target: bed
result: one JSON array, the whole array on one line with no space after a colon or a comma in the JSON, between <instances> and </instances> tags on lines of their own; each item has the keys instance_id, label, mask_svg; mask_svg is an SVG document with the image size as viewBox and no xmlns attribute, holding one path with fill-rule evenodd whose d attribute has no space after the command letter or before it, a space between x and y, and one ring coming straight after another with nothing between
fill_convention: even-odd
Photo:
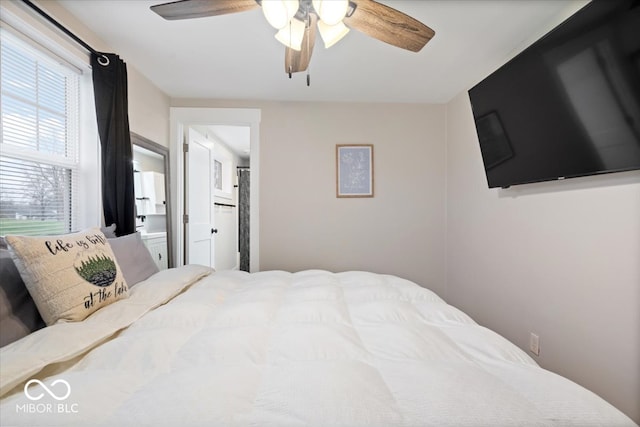
<instances>
[{"instance_id":1,"label":"bed","mask_svg":"<svg viewBox=\"0 0 640 427\"><path fill-rule=\"evenodd\" d=\"M385 426L632 426L637 425L600 397L563 377L540 368L527 354L493 331L483 327L427 289L395 276L356 271L336 273L314 269L300 272L269 271L250 274L238 271L214 271L204 266L190 265L157 272L130 288L128 297L99 309L80 322L60 322L38 330L0 349L0 425L7 426Z\"/></svg>"}]
</instances>

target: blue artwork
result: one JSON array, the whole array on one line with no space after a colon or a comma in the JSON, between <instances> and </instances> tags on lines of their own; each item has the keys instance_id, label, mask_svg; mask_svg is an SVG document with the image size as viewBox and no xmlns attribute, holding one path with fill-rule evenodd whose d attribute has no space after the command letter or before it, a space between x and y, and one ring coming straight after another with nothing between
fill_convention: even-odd
<instances>
[{"instance_id":1,"label":"blue artwork","mask_svg":"<svg viewBox=\"0 0 640 427\"><path fill-rule=\"evenodd\" d=\"M362 146L338 146L337 158L338 162L338 197L369 197L373 196L372 149L372 145L364 145Z\"/></svg>"}]
</instances>

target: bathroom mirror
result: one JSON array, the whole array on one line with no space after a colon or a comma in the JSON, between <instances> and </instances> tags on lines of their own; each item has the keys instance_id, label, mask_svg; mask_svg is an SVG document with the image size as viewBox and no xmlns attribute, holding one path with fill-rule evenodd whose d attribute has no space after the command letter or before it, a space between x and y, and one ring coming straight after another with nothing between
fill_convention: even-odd
<instances>
[{"instance_id":1,"label":"bathroom mirror","mask_svg":"<svg viewBox=\"0 0 640 427\"><path fill-rule=\"evenodd\" d=\"M136 210L136 231L140 232L144 243L149 250L160 270L173 267L171 224L169 161L169 149L159 144L132 132L131 137L133 152L134 180L134 187Z\"/></svg>"}]
</instances>

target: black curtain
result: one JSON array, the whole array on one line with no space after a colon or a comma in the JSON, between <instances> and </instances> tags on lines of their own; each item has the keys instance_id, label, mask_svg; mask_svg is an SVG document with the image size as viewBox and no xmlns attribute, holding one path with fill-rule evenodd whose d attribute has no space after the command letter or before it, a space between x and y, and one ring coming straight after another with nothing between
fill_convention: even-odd
<instances>
[{"instance_id":1,"label":"black curtain","mask_svg":"<svg viewBox=\"0 0 640 427\"><path fill-rule=\"evenodd\" d=\"M132 152L128 115L128 102L127 73L126 64L115 54L93 53L91 57L91 62L98 129L101 145L102 181L102 196L105 225L116 224L116 235L121 236L135 232L135 209Z\"/></svg>"}]
</instances>

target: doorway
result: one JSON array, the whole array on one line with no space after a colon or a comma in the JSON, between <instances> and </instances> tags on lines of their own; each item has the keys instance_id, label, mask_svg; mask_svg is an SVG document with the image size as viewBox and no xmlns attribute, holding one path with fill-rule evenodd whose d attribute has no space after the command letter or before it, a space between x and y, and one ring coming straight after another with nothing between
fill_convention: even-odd
<instances>
[{"instance_id":1,"label":"doorway","mask_svg":"<svg viewBox=\"0 0 640 427\"><path fill-rule=\"evenodd\" d=\"M186 128L186 139L187 147L183 150L185 159L185 211L189 220L184 224L185 238L185 264L197 263L212 267L219 271L240 269L249 272L250 246L250 208L248 169L250 165L250 128L246 126L216 125L198 126Z\"/></svg>"},{"instance_id":2,"label":"doorway","mask_svg":"<svg viewBox=\"0 0 640 427\"><path fill-rule=\"evenodd\" d=\"M252 174L249 186L249 239L250 243L248 267L251 272L259 271L259 136L260 110L256 109L193 108L175 108L170 108L170 115L172 162L171 167L176 173L171 176L171 183L177 209L177 215L172 225L176 238L174 242L175 250L176 265L183 265L185 261L185 253L189 249L185 247L186 235L184 225L190 220L185 215L188 209L185 187L185 136L189 128L216 127L244 127L248 129L250 142L249 153ZM206 180L214 186L215 167L212 171L212 178ZM224 209L224 203L210 204L220 209ZM213 226L209 230L217 228Z\"/></svg>"}]
</instances>

